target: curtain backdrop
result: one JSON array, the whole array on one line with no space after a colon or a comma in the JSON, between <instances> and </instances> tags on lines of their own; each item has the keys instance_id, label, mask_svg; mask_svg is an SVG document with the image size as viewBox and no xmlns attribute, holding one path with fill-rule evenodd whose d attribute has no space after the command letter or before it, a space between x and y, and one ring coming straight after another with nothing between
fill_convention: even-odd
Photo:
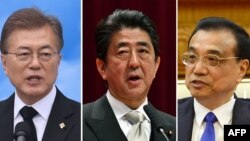
<instances>
[{"instance_id":1,"label":"curtain backdrop","mask_svg":"<svg viewBox=\"0 0 250 141\"><path fill-rule=\"evenodd\" d=\"M91 102L95 100L104 95L107 89L104 82L98 72L95 65L95 58L96 60L94 37L95 29L98 22L103 18L110 14L116 9L132 9L141 11L145 14L149 16L155 23L160 37L160 51L161 63L155 79L149 93L148 98L151 103L157 108L165 112L167 112L173 115L176 115L176 47L176 0L83 0L83 103Z\"/></svg>"}]
</instances>

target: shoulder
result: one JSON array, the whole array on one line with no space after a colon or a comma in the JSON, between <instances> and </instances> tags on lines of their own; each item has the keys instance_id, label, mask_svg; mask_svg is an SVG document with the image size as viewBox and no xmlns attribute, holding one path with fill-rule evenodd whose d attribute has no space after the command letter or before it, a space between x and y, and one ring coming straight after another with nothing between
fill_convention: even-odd
<instances>
[{"instance_id":1,"label":"shoulder","mask_svg":"<svg viewBox=\"0 0 250 141\"><path fill-rule=\"evenodd\" d=\"M80 102L78 102L74 100L67 98L68 101L72 108L77 110L78 112L81 108L81 106Z\"/></svg>"},{"instance_id":2,"label":"shoulder","mask_svg":"<svg viewBox=\"0 0 250 141\"><path fill-rule=\"evenodd\" d=\"M178 99L178 106L185 106L189 105L193 103L193 97L188 97L186 98Z\"/></svg>"},{"instance_id":3,"label":"shoulder","mask_svg":"<svg viewBox=\"0 0 250 141\"><path fill-rule=\"evenodd\" d=\"M250 102L250 98L236 98L236 100L244 103L249 104Z\"/></svg>"},{"instance_id":4,"label":"shoulder","mask_svg":"<svg viewBox=\"0 0 250 141\"><path fill-rule=\"evenodd\" d=\"M80 102L74 100L68 97L66 97L57 87L57 92L55 101L56 100L66 104L67 103L71 105L71 106L76 108L80 108L81 106Z\"/></svg>"},{"instance_id":5,"label":"shoulder","mask_svg":"<svg viewBox=\"0 0 250 141\"><path fill-rule=\"evenodd\" d=\"M9 108L14 106L14 94L11 95L11 96L4 100L0 101L0 112L3 112L7 110L5 109L9 109Z\"/></svg>"},{"instance_id":6,"label":"shoulder","mask_svg":"<svg viewBox=\"0 0 250 141\"><path fill-rule=\"evenodd\" d=\"M171 123L171 124L175 125L176 121L176 117L170 114L157 110L156 110L159 115L160 115L161 119L165 122Z\"/></svg>"},{"instance_id":7,"label":"shoulder","mask_svg":"<svg viewBox=\"0 0 250 141\"><path fill-rule=\"evenodd\" d=\"M178 115L181 116L186 115L188 113L193 111L193 104L194 98L192 97L187 97L189 98L178 99Z\"/></svg>"},{"instance_id":8,"label":"shoulder","mask_svg":"<svg viewBox=\"0 0 250 141\"><path fill-rule=\"evenodd\" d=\"M97 115L105 114L105 112L110 112L112 110L110 105L108 101L106 96L105 95L101 97L95 101L91 102L92 103L87 103L83 105L83 114L84 112L83 116L84 118L90 116L93 112Z\"/></svg>"},{"instance_id":9,"label":"shoulder","mask_svg":"<svg viewBox=\"0 0 250 141\"><path fill-rule=\"evenodd\" d=\"M81 111L81 106L80 102L78 102L65 96L65 95L58 90L57 93L54 103L54 106L52 106L58 110L60 109L65 112L68 110L69 110L74 113L78 115L76 116L80 115Z\"/></svg>"},{"instance_id":10,"label":"shoulder","mask_svg":"<svg viewBox=\"0 0 250 141\"><path fill-rule=\"evenodd\" d=\"M84 112L83 117L84 118L90 116L93 110L93 109L95 102L91 102L91 103L84 104L83 107L83 114Z\"/></svg>"},{"instance_id":11,"label":"shoulder","mask_svg":"<svg viewBox=\"0 0 250 141\"><path fill-rule=\"evenodd\" d=\"M154 120L151 122L157 122L157 124L164 125L168 125L168 126L170 125L174 127L175 127L176 123L176 119L175 116L172 115L168 113L161 111L157 109L150 103L149 103L147 107L144 107L144 109L147 114L151 120Z\"/></svg>"},{"instance_id":12,"label":"shoulder","mask_svg":"<svg viewBox=\"0 0 250 141\"><path fill-rule=\"evenodd\" d=\"M249 98L245 99L241 98L236 98L235 106L236 105L237 106L241 105L239 106L245 106L250 108L250 99Z\"/></svg>"}]
</instances>

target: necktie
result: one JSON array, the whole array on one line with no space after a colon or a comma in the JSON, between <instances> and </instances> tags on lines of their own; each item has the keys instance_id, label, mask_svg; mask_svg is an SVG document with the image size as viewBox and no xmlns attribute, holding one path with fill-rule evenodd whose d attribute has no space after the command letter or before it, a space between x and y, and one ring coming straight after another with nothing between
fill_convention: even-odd
<instances>
[{"instance_id":1,"label":"necktie","mask_svg":"<svg viewBox=\"0 0 250 141\"><path fill-rule=\"evenodd\" d=\"M128 139L128 141L146 141L148 140L145 132L141 125L144 120L145 120L145 116L143 114L136 111L132 111L128 113L125 116L128 121L132 124L132 126L129 132L127 137Z\"/></svg>"},{"instance_id":2,"label":"necktie","mask_svg":"<svg viewBox=\"0 0 250 141\"><path fill-rule=\"evenodd\" d=\"M201 138L201 141L215 141L215 133L213 124L217 121L217 119L213 112L209 112L205 117L204 120L206 123L206 127Z\"/></svg>"},{"instance_id":3,"label":"necktie","mask_svg":"<svg viewBox=\"0 0 250 141\"><path fill-rule=\"evenodd\" d=\"M37 138L35 126L32 119L34 119L32 118L38 114L38 113L34 108L26 106L24 106L20 111L20 113L23 118L25 122L29 123L29 124L31 128L31 136L29 137L29 141L37 141Z\"/></svg>"}]
</instances>

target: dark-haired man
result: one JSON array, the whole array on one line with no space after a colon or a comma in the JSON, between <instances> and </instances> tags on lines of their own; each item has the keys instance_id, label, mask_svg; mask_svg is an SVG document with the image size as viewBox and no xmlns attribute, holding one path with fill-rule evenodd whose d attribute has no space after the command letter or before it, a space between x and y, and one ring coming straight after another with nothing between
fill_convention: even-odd
<instances>
[{"instance_id":1,"label":"dark-haired man","mask_svg":"<svg viewBox=\"0 0 250 141\"><path fill-rule=\"evenodd\" d=\"M183 62L186 66L185 75L185 82L187 87L190 91L192 97L181 99L178 102L178 140L181 141L222 141L224 134L223 130L225 125L236 124L250 124L250 104L248 100L237 98L234 92L246 73L249 66L250 54L250 45L249 36L245 30L231 21L227 19L219 17L208 17L210 18L205 18L199 21L190 38L188 44L188 52L183 55Z\"/></svg>"},{"instance_id":2,"label":"dark-haired man","mask_svg":"<svg viewBox=\"0 0 250 141\"><path fill-rule=\"evenodd\" d=\"M153 22L145 15L141 12L134 10L117 10L99 23L96 30L96 44L97 54L96 65L99 72L103 79L107 82L108 90L105 96L92 103L86 104L83 107L83 140L86 141L142 141L165 141L167 137L171 141L175 140L175 117L157 110L149 103L147 97L149 90L160 64L158 37ZM157 119L161 127L165 130L166 138L159 130L159 125L155 125L153 119L151 120L148 114L142 109L146 104L152 109L152 113ZM131 118L131 112L134 117L141 117L142 120L138 122ZM135 134L138 130L139 134ZM134 130L136 126L139 127Z\"/></svg>"}]
</instances>

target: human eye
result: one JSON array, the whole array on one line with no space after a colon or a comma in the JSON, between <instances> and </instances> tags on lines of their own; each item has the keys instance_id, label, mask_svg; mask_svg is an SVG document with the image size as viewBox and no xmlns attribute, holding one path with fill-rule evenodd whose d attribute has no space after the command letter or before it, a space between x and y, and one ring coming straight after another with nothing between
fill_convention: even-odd
<instances>
[{"instance_id":1,"label":"human eye","mask_svg":"<svg viewBox=\"0 0 250 141\"><path fill-rule=\"evenodd\" d=\"M196 63L197 59L198 59L196 55L194 54L189 54L187 57L189 63L192 64Z\"/></svg>"},{"instance_id":2,"label":"human eye","mask_svg":"<svg viewBox=\"0 0 250 141\"><path fill-rule=\"evenodd\" d=\"M204 58L205 60L209 65L216 66L217 65L219 61L219 57L215 55L208 55Z\"/></svg>"},{"instance_id":3,"label":"human eye","mask_svg":"<svg viewBox=\"0 0 250 141\"><path fill-rule=\"evenodd\" d=\"M41 52L40 51L39 56L42 60L47 61L50 59L53 54L52 52Z\"/></svg>"},{"instance_id":4,"label":"human eye","mask_svg":"<svg viewBox=\"0 0 250 141\"><path fill-rule=\"evenodd\" d=\"M48 52L43 52L38 55L48 57L52 56L52 53Z\"/></svg>"},{"instance_id":5,"label":"human eye","mask_svg":"<svg viewBox=\"0 0 250 141\"><path fill-rule=\"evenodd\" d=\"M139 48L139 53L144 54L148 54L149 52L149 50L145 48L141 48L140 50Z\"/></svg>"},{"instance_id":6,"label":"human eye","mask_svg":"<svg viewBox=\"0 0 250 141\"><path fill-rule=\"evenodd\" d=\"M125 48L121 48L117 50L117 56L120 58L125 58L129 56L129 50Z\"/></svg>"},{"instance_id":7,"label":"human eye","mask_svg":"<svg viewBox=\"0 0 250 141\"><path fill-rule=\"evenodd\" d=\"M31 56L31 52L27 51L20 51L18 52L17 52L16 56L18 57L16 58L22 59L26 59L30 57Z\"/></svg>"},{"instance_id":8,"label":"human eye","mask_svg":"<svg viewBox=\"0 0 250 141\"><path fill-rule=\"evenodd\" d=\"M118 50L117 54L120 55L127 54L129 52L126 50Z\"/></svg>"},{"instance_id":9,"label":"human eye","mask_svg":"<svg viewBox=\"0 0 250 141\"><path fill-rule=\"evenodd\" d=\"M150 53L148 49L149 48L144 47L143 48L139 48L138 51L138 55L139 53L140 58L145 59L147 59Z\"/></svg>"}]
</instances>

